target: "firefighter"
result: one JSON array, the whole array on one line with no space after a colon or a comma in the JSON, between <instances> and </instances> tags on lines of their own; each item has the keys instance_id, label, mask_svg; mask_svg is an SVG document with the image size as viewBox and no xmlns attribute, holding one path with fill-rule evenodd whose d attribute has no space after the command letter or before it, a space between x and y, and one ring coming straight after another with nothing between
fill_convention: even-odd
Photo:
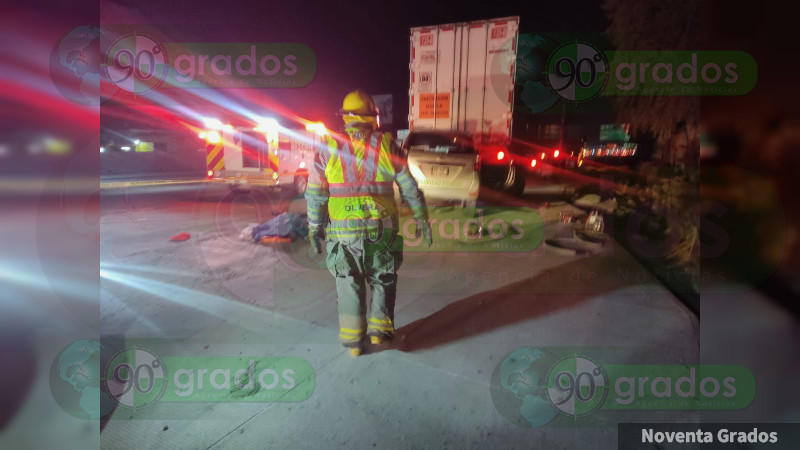
<instances>
[{"instance_id":1,"label":"firefighter","mask_svg":"<svg viewBox=\"0 0 800 450\"><path fill-rule=\"evenodd\" d=\"M403 241L399 233L398 210L394 200L394 182L398 185L402 197L409 207L417 225L417 238L421 235L428 246L432 243L431 230L424 198L409 170L404 156L389 133L378 132L378 111L372 98L362 90L348 93L338 114L342 116L346 135L328 136L327 143L318 148L311 168L305 197L308 205L309 235L312 254L320 254L323 236L326 242L326 264L336 283L341 341L353 357L361 354L365 335L369 336L370 344L380 345L394 338L394 311L398 268L402 262ZM371 289L371 302L367 318L367 284Z\"/></svg>"}]
</instances>

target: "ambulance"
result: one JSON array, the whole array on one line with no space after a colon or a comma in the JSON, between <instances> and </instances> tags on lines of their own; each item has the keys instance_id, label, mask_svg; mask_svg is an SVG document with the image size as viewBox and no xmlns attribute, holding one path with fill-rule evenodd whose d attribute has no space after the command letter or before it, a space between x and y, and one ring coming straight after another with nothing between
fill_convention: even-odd
<instances>
[{"instance_id":1,"label":"ambulance","mask_svg":"<svg viewBox=\"0 0 800 450\"><path fill-rule=\"evenodd\" d=\"M205 152L208 180L212 182L225 182L232 190L245 189L256 186L283 189L293 189L299 196L305 192L308 179L308 169L312 164L316 148L322 143L327 131L322 123L308 123L304 129L299 127L289 128L281 126L275 119L269 118L260 119L251 126L234 126L230 124L224 124L218 118L204 118L199 137L205 141Z\"/></svg>"}]
</instances>

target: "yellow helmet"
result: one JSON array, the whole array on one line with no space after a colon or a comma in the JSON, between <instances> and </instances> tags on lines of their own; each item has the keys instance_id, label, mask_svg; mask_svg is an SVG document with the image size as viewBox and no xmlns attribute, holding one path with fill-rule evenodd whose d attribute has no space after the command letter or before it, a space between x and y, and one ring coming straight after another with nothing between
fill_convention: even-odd
<instances>
[{"instance_id":1,"label":"yellow helmet","mask_svg":"<svg viewBox=\"0 0 800 450\"><path fill-rule=\"evenodd\" d=\"M343 116L343 120L346 128L362 128L366 126L374 129L379 126L378 117L379 112L371 96L360 90L349 92L344 98L343 105L338 114Z\"/></svg>"}]
</instances>

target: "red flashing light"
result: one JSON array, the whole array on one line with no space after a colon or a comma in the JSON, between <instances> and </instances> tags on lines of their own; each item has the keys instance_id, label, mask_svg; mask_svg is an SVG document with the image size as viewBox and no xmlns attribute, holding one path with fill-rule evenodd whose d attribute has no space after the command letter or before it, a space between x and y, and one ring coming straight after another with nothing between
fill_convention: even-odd
<instances>
[{"instance_id":1,"label":"red flashing light","mask_svg":"<svg viewBox=\"0 0 800 450\"><path fill-rule=\"evenodd\" d=\"M530 168L531 166L532 168L536 166L537 162L537 160L536 159L532 159L530 164Z\"/></svg>"},{"instance_id":2,"label":"red flashing light","mask_svg":"<svg viewBox=\"0 0 800 450\"><path fill-rule=\"evenodd\" d=\"M499 162L505 158L505 153L502 151L498 151L497 155L496 157Z\"/></svg>"},{"instance_id":3,"label":"red flashing light","mask_svg":"<svg viewBox=\"0 0 800 450\"><path fill-rule=\"evenodd\" d=\"M556 149L553 154L554 159L555 158L559 158L558 157L560 153L560 150Z\"/></svg>"}]
</instances>

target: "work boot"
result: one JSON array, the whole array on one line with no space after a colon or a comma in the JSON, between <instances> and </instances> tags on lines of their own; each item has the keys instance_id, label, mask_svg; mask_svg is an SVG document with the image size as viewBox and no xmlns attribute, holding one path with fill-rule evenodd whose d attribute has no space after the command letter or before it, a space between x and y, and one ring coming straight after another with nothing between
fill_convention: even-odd
<instances>
[{"instance_id":1,"label":"work boot","mask_svg":"<svg viewBox=\"0 0 800 450\"><path fill-rule=\"evenodd\" d=\"M392 335L385 333L383 333L379 335L370 335L369 337L370 339L370 343L374 345L382 345L390 341L394 338L394 335Z\"/></svg>"},{"instance_id":2,"label":"work boot","mask_svg":"<svg viewBox=\"0 0 800 450\"><path fill-rule=\"evenodd\" d=\"M362 351L360 348L356 347L352 348L349 348L348 351L351 358L353 358L357 357L361 355Z\"/></svg>"}]
</instances>

